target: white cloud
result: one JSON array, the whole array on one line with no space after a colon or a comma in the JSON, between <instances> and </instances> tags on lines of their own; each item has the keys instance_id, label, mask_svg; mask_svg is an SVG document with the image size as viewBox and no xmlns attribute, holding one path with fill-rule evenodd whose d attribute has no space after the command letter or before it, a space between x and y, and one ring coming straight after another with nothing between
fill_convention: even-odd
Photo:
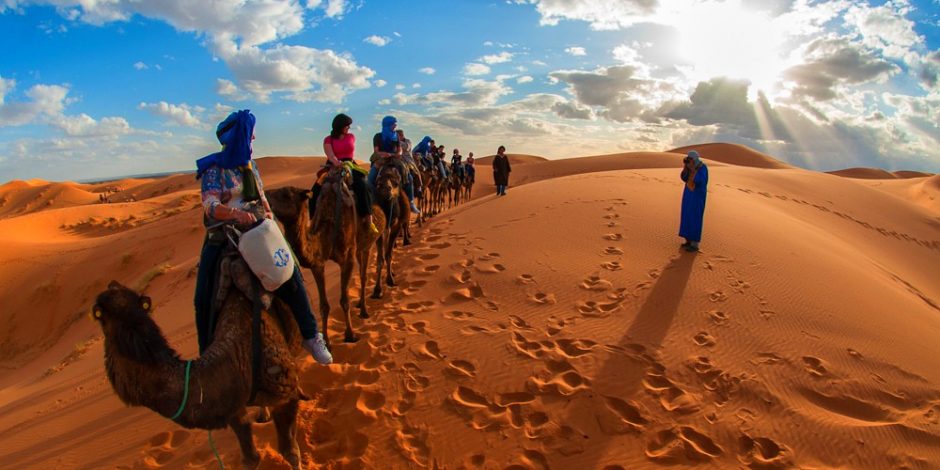
<instances>
[{"instance_id":1,"label":"white cloud","mask_svg":"<svg viewBox=\"0 0 940 470\"><path fill-rule=\"evenodd\" d=\"M396 84L394 88L397 90L403 90L407 87L403 84Z\"/></svg>"},{"instance_id":2,"label":"white cloud","mask_svg":"<svg viewBox=\"0 0 940 470\"><path fill-rule=\"evenodd\" d=\"M235 83L229 80L218 78L216 86L216 93L220 95L236 101L241 101L247 99L248 97Z\"/></svg>"},{"instance_id":3,"label":"white cloud","mask_svg":"<svg viewBox=\"0 0 940 470\"><path fill-rule=\"evenodd\" d=\"M145 110L157 116L164 118L168 124L173 124L186 127L199 128L205 127L196 115L205 112L205 108L197 106L193 106L183 103L178 105L161 101L157 103L146 103L142 102L138 105L138 109Z\"/></svg>"},{"instance_id":4,"label":"white cloud","mask_svg":"<svg viewBox=\"0 0 940 470\"><path fill-rule=\"evenodd\" d=\"M845 26L856 28L861 36L863 44L869 48L882 50L885 56L902 59L910 63L913 59L912 47L923 42L923 38L914 31L914 22L906 18L911 9L905 1L890 1L875 8L868 5L854 5L846 11Z\"/></svg>"},{"instance_id":5,"label":"white cloud","mask_svg":"<svg viewBox=\"0 0 940 470\"><path fill-rule=\"evenodd\" d=\"M379 47L383 47L387 45L391 40L390 38L383 36L372 35L365 38L363 42L374 45Z\"/></svg>"},{"instance_id":6,"label":"white cloud","mask_svg":"<svg viewBox=\"0 0 940 470\"><path fill-rule=\"evenodd\" d=\"M514 54L504 51L497 54L485 55L479 59L481 61L489 65L508 62L512 59L513 55Z\"/></svg>"},{"instance_id":7,"label":"white cloud","mask_svg":"<svg viewBox=\"0 0 940 470\"><path fill-rule=\"evenodd\" d=\"M0 127L17 126L34 123L48 123L57 116L61 116L65 108L68 92L68 88L58 85L37 84L30 88L25 94L30 100L12 102L5 100L0 105ZM15 87L15 80L2 80L2 86L6 94Z\"/></svg>"},{"instance_id":8,"label":"white cloud","mask_svg":"<svg viewBox=\"0 0 940 470\"><path fill-rule=\"evenodd\" d=\"M418 70L420 73L428 75L432 75L436 73L435 69L431 67L425 67Z\"/></svg>"},{"instance_id":9,"label":"white cloud","mask_svg":"<svg viewBox=\"0 0 940 470\"><path fill-rule=\"evenodd\" d=\"M565 49L565 52L573 56L584 56L586 55L586 51L584 47L569 47Z\"/></svg>"},{"instance_id":10,"label":"white cloud","mask_svg":"<svg viewBox=\"0 0 940 470\"><path fill-rule=\"evenodd\" d=\"M372 83L378 88L381 88L386 86L387 85L387 81L380 79L376 80Z\"/></svg>"},{"instance_id":11,"label":"white cloud","mask_svg":"<svg viewBox=\"0 0 940 470\"><path fill-rule=\"evenodd\" d=\"M378 101L378 104L384 106L390 105L391 104L391 100L386 98L387 99L382 99Z\"/></svg>"},{"instance_id":12,"label":"white cloud","mask_svg":"<svg viewBox=\"0 0 940 470\"><path fill-rule=\"evenodd\" d=\"M0 106L4 105L5 95L15 88L16 84L15 80L11 79L5 79L0 76Z\"/></svg>"},{"instance_id":13,"label":"white cloud","mask_svg":"<svg viewBox=\"0 0 940 470\"><path fill-rule=\"evenodd\" d=\"M563 19L587 21L593 29L606 30L621 28L633 25L645 17L653 13L658 2L654 0L621 0L613 2L606 0L528 0L528 3L535 4L537 9L541 16L541 25L556 25Z\"/></svg>"},{"instance_id":14,"label":"white cloud","mask_svg":"<svg viewBox=\"0 0 940 470\"><path fill-rule=\"evenodd\" d=\"M411 85L412 90L413 89L418 89L422 87L423 86L419 83L416 82Z\"/></svg>"},{"instance_id":15,"label":"white cloud","mask_svg":"<svg viewBox=\"0 0 940 470\"><path fill-rule=\"evenodd\" d=\"M149 68L146 64L140 61L136 62L133 66L136 70L145 70Z\"/></svg>"},{"instance_id":16,"label":"white cloud","mask_svg":"<svg viewBox=\"0 0 940 470\"><path fill-rule=\"evenodd\" d=\"M77 0L37 0L37 3L53 4L64 17L97 25L118 21L127 21L135 15L164 21L180 31L207 35L206 43L214 54L226 62L241 88L262 101L269 101L271 93L286 93L287 98L298 101L341 101L347 93L370 86L368 80L374 73L370 68L359 66L350 55L301 46L291 46L276 43L272 46L261 46L299 33L305 28L304 7L299 1L247 2L243 0L216 0L210 4L185 0L167 0L156 2ZM323 8L326 17L339 18L351 7L346 0L307 1L307 9ZM9 7L15 6L18 0L5 0Z\"/></svg>"},{"instance_id":17,"label":"white cloud","mask_svg":"<svg viewBox=\"0 0 940 470\"><path fill-rule=\"evenodd\" d=\"M519 84L529 83L533 81L533 77L526 75L527 76L522 76L517 78L516 82Z\"/></svg>"},{"instance_id":18,"label":"white cloud","mask_svg":"<svg viewBox=\"0 0 940 470\"><path fill-rule=\"evenodd\" d=\"M464 68L464 74L472 76L485 75L490 73L490 68L486 65L478 63L467 63Z\"/></svg>"},{"instance_id":19,"label":"white cloud","mask_svg":"<svg viewBox=\"0 0 940 470\"><path fill-rule=\"evenodd\" d=\"M97 121L85 113L75 116L58 116L52 119L50 124L60 129L67 135L73 137L113 137L128 134L132 131L131 127L125 119L120 117L107 117Z\"/></svg>"},{"instance_id":20,"label":"white cloud","mask_svg":"<svg viewBox=\"0 0 940 470\"><path fill-rule=\"evenodd\" d=\"M400 38L401 37L403 36L398 32L396 31L392 33L394 34L393 35Z\"/></svg>"}]
</instances>

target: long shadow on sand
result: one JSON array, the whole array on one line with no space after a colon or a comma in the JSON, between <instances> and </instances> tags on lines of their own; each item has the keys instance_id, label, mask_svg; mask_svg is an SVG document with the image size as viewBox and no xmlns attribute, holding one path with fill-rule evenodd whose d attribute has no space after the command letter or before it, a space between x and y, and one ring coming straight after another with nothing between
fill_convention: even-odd
<instances>
[{"instance_id":1,"label":"long shadow on sand","mask_svg":"<svg viewBox=\"0 0 940 470\"><path fill-rule=\"evenodd\" d=\"M660 276L646 298L630 326L620 341L606 348L613 353L596 374L595 395L591 397L580 397L583 401L570 408L570 414L561 423L586 423L581 418L603 409L613 400L619 403L628 402L643 386L644 377L650 368L661 367L655 357L676 316L696 258L696 254L683 252L669 261L664 267ZM600 437L602 444L578 456L578 464L583 468L602 468L607 448L616 441L618 432L611 433L606 430ZM614 413L607 422L614 422L610 427L622 427L622 421ZM639 419L639 425L645 426L647 417ZM598 421L604 429L603 420L598 416ZM636 410L636 416L644 414Z\"/></svg>"}]
</instances>

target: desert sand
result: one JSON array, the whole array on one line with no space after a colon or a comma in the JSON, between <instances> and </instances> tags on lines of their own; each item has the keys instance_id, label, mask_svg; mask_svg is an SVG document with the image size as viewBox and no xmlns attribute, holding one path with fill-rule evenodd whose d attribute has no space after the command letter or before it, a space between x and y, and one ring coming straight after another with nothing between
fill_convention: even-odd
<instances>
[{"instance_id":1,"label":"desert sand","mask_svg":"<svg viewBox=\"0 0 940 470\"><path fill-rule=\"evenodd\" d=\"M298 435L307 468L414 468L581 469L656 468L678 464L709 468L940 468L940 176L853 170L829 174L799 169L739 145L695 145L711 168L701 253L681 252L677 233L682 184L678 177L683 152L642 152L554 160L514 155L508 196L495 197L487 158L480 158L473 199L414 228L414 245L398 248L396 271L400 285L368 304L373 318L353 321L362 338L357 344L340 344L343 325L335 310L328 329L334 340L334 365L322 366L301 357L303 389L313 398L301 406ZM154 317L173 346L187 359L196 353L192 300L197 259L203 235L197 186L192 174L89 184L16 181L0 186L0 443L0 467L20 469L218 469L204 430L186 430L147 409L123 406L104 374L101 330L87 317L94 298L112 279L146 292L155 301ZM265 187L308 186L323 158L259 158ZM276 450L273 424L256 424L263 469L288 468ZM232 431L212 432L226 468L240 468L240 451ZM337 297L337 274L333 267L328 292ZM316 288L308 271L305 283L315 303ZM111 204L97 202L103 191L111 191Z\"/></svg>"}]
</instances>

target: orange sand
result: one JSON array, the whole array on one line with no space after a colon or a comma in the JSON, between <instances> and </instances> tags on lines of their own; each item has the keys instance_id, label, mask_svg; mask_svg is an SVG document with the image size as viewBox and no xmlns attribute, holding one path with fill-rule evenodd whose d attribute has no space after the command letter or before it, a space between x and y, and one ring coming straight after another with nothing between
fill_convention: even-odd
<instances>
[{"instance_id":1,"label":"orange sand","mask_svg":"<svg viewBox=\"0 0 940 470\"><path fill-rule=\"evenodd\" d=\"M548 161L529 156L514 157L508 197L495 198L486 158L480 160L474 199L415 229L415 243L396 256L400 286L369 302L373 318L353 323L364 338L354 346L339 343L342 324L335 311L328 329L335 340L335 364L325 368L304 360L302 382L312 400L303 404L297 433L307 468L652 468L681 463L712 468L939 468L940 462L940 181L938 176L866 180L800 170L738 145L696 145L712 169L701 254L678 251L679 167L684 149ZM195 266L202 237L197 187L192 174L91 185L19 181L0 186L0 322L5 333L0 341L0 456L3 468L217 468L204 431L185 430L146 409L123 407L104 376L101 330L86 317L93 298L112 279L146 290L155 302L155 319L184 358L196 353L192 303ZM259 160L266 186L308 186L321 158L268 158ZM255 425L264 470L287 468L277 454L273 424ZM228 468L241 468L235 436L226 429L212 434ZM113 204L98 204L96 192L115 185L122 187L112 198ZM331 269L330 294L336 296L336 269ZM316 296L312 276L307 275L307 289Z\"/></svg>"}]
</instances>

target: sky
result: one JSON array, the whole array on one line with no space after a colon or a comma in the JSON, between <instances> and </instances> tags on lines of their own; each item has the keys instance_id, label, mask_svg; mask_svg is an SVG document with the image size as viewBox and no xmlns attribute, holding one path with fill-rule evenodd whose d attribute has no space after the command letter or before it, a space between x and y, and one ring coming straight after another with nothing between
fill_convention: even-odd
<instances>
[{"instance_id":1,"label":"sky","mask_svg":"<svg viewBox=\"0 0 940 470\"><path fill-rule=\"evenodd\" d=\"M801 167L823 171L860 166L940 172L940 0L839 1L737 0L410 0L404 3L370 0L0 0L0 25L8 44L0 58L0 183L14 179L81 180L194 169L194 160L219 149L214 126L233 110L250 109L257 117L254 155L323 155L322 141L336 112L349 113L360 141L356 158L366 160L371 152L369 141L385 115L396 115L400 126L415 143L427 134L448 148L483 157L504 144L510 152L560 158L646 150L659 151L708 142L740 143Z\"/></svg>"}]
</instances>

